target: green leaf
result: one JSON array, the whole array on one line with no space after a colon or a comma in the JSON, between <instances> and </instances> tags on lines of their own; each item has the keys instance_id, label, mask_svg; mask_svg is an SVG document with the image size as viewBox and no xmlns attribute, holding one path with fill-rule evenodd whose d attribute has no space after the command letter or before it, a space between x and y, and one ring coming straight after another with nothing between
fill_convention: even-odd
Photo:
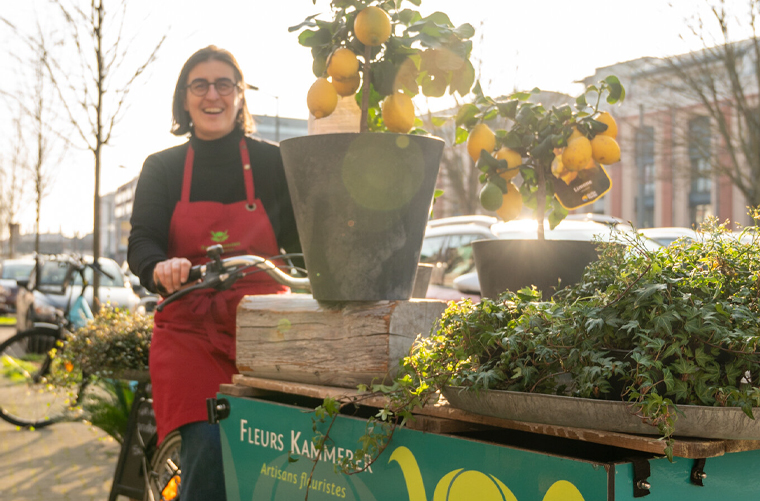
<instances>
[{"instance_id":1,"label":"green leaf","mask_svg":"<svg viewBox=\"0 0 760 501\"><path fill-rule=\"evenodd\" d=\"M479 112L479 108L473 104L468 103L461 106L457 112L455 119L455 124L458 126L465 125L463 126L469 127L474 126L479 120L475 117Z\"/></svg>"},{"instance_id":2,"label":"green leaf","mask_svg":"<svg viewBox=\"0 0 760 501\"><path fill-rule=\"evenodd\" d=\"M391 95L395 91L396 75L397 71L393 63L387 59L373 64L371 68L371 82L378 94L385 96Z\"/></svg>"},{"instance_id":3,"label":"green leaf","mask_svg":"<svg viewBox=\"0 0 760 501\"><path fill-rule=\"evenodd\" d=\"M465 23L456 28L453 32L461 39L467 39L472 38L475 34L475 30L473 26L469 23Z\"/></svg>"},{"instance_id":4,"label":"green leaf","mask_svg":"<svg viewBox=\"0 0 760 501\"><path fill-rule=\"evenodd\" d=\"M582 94L576 98L576 108L579 109L583 109L587 107L588 105L586 100L586 96Z\"/></svg>"},{"instance_id":5,"label":"green leaf","mask_svg":"<svg viewBox=\"0 0 760 501\"><path fill-rule=\"evenodd\" d=\"M472 90L473 94L478 98L482 98L483 97L483 93L482 88L479 81L477 81L474 86Z\"/></svg>"},{"instance_id":6,"label":"green leaf","mask_svg":"<svg viewBox=\"0 0 760 501\"><path fill-rule=\"evenodd\" d=\"M550 229L554 229L561 221L565 219L568 214L568 210L560 204L558 198L553 198L550 205L552 211L548 214L547 218L549 222Z\"/></svg>"},{"instance_id":7,"label":"green leaf","mask_svg":"<svg viewBox=\"0 0 760 501\"><path fill-rule=\"evenodd\" d=\"M511 95L510 98L516 99L520 101L526 101L533 95L529 92L516 92Z\"/></svg>"},{"instance_id":8,"label":"green leaf","mask_svg":"<svg viewBox=\"0 0 760 501\"><path fill-rule=\"evenodd\" d=\"M445 117L433 116L431 118L431 123L432 123L434 127L442 127L448 122L448 118Z\"/></svg>"},{"instance_id":9,"label":"green leaf","mask_svg":"<svg viewBox=\"0 0 760 501\"><path fill-rule=\"evenodd\" d=\"M610 104L614 104L625 99L625 89L616 76L610 75L603 80L609 85L610 92L607 98L607 102Z\"/></svg>"},{"instance_id":10,"label":"green leaf","mask_svg":"<svg viewBox=\"0 0 760 501\"><path fill-rule=\"evenodd\" d=\"M463 67L452 74L450 86L451 94L455 92L459 93L459 95L463 97L469 93L475 80L475 70L472 64L469 60L466 60Z\"/></svg>"},{"instance_id":11,"label":"green leaf","mask_svg":"<svg viewBox=\"0 0 760 501\"><path fill-rule=\"evenodd\" d=\"M407 26L419 22L422 18L419 12L409 9L404 9L398 13L398 18L401 23ZM417 0L415 1L419 2L422 0Z\"/></svg>"},{"instance_id":12,"label":"green leaf","mask_svg":"<svg viewBox=\"0 0 760 501\"><path fill-rule=\"evenodd\" d=\"M518 133L514 131L509 131L504 137L502 144L507 147L511 149L517 150L522 148L522 137Z\"/></svg>"},{"instance_id":13,"label":"green leaf","mask_svg":"<svg viewBox=\"0 0 760 501\"><path fill-rule=\"evenodd\" d=\"M466 142L468 138L469 134L468 130L462 127L457 127L455 133L455 145L458 145Z\"/></svg>"},{"instance_id":14,"label":"green leaf","mask_svg":"<svg viewBox=\"0 0 760 501\"><path fill-rule=\"evenodd\" d=\"M505 102L497 102L497 107L501 116L512 120L515 118L519 102L516 98Z\"/></svg>"},{"instance_id":15,"label":"green leaf","mask_svg":"<svg viewBox=\"0 0 760 501\"><path fill-rule=\"evenodd\" d=\"M572 109L567 105L563 105L558 108L554 108L551 110L561 124L572 117Z\"/></svg>"},{"instance_id":16,"label":"green leaf","mask_svg":"<svg viewBox=\"0 0 760 501\"><path fill-rule=\"evenodd\" d=\"M487 122L492 120L498 116L499 111L497 108L493 108L489 110L488 111L488 112L483 115L482 120L482 121Z\"/></svg>"},{"instance_id":17,"label":"green leaf","mask_svg":"<svg viewBox=\"0 0 760 501\"><path fill-rule=\"evenodd\" d=\"M331 33L325 29L319 29L318 31L306 30L299 34L298 40L301 45L308 47L316 47L331 43Z\"/></svg>"}]
</instances>

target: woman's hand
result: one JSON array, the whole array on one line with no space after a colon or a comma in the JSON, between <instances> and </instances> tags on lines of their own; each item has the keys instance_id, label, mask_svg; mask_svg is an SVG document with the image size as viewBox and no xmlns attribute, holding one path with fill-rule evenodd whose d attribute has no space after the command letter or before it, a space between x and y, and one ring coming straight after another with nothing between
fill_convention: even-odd
<instances>
[{"instance_id":1,"label":"woman's hand","mask_svg":"<svg viewBox=\"0 0 760 501\"><path fill-rule=\"evenodd\" d=\"M153 272L153 279L157 289L163 293L172 293L183 287L188 279L191 263L187 258L172 258L167 260L157 263Z\"/></svg>"}]
</instances>

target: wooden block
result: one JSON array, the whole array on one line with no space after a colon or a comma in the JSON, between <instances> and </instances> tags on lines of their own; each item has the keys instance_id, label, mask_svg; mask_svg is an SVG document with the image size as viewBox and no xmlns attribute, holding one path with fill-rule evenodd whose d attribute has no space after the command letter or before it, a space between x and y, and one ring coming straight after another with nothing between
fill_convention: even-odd
<instances>
[{"instance_id":1,"label":"wooden block","mask_svg":"<svg viewBox=\"0 0 760 501\"><path fill-rule=\"evenodd\" d=\"M360 383L371 384L394 374L400 359L406 356L417 335L427 336L445 309L447 303L435 300L415 299L406 301L354 302L329 303L317 301L305 294L247 296L240 302L237 314L237 368L243 374L254 377L353 388Z\"/></svg>"}]
</instances>

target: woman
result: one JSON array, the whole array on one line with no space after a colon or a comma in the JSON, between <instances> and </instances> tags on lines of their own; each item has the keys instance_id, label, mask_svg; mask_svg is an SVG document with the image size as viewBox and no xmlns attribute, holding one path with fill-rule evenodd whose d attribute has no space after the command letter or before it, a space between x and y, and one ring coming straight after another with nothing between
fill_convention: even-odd
<instances>
[{"instance_id":1,"label":"woman","mask_svg":"<svg viewBox=\"0 0 760 501\"><path fill-rule=\"evenodd\" d=\"M187 281L190 266L207 261L206 248L221 243L226 255L253 254L267 257L301 250L278 146L244 136L254 128L245 100L243 75L233 55L212 45L193 54L181 69L173 99L173 134L191 136L188 143L153 154L146 159L136 188L128 251L129 266L145 287L155 292L161 286L167 294L178 290ZM264 273L255 273L238 281L229 291L196 291L156 313L150 358L153 400L160 442L171 430L181 430L182 501L225 499L219 428L206 422L206 398L215 396L221 383L229 383L235 371L235 310L243 295L289 292Z\"/></svg>"}]
</instances>

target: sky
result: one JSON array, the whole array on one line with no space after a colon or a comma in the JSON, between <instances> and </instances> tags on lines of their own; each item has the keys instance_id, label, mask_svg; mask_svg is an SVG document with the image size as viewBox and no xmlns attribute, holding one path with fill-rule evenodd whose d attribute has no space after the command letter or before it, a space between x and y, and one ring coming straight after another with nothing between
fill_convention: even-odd
<instances>
[{"instance_id":1,"label":"sky","mask_svg":"<svg viewBox=\"0 0 760 501\"><path fill-rule=\"evenodd\" d=\"M246 94L250 112L256 114L307 119L306 94L313 80L310 50L298 44L297 35L287 30L313 14L329 14L329 0L258 0L128 0L125 34L135 39L129 50L130 62L139 65L164 33L168 36L155 62L129 92L128 107L103 154L100 194L107 194L139 175L144 159L150 154L185 141L170 134L172 93L182 64L196 50L212 43L231 51L241 65L247 82L259 88ZM698 14L700 0L423 0L419 9L424 16L437 10L447 13L454 24L471 23L475 28L473 59L486 95L496 96L534 87L576 95L583 90L576 81L593 74L596 68L643 57L662 57L698 49L700 42L679 36L687 33L685 19ZM57 166L53 188L42 204L41 230L81 236L92 231L94 180L94 161L90 152L72 148ZM0 15L33 32L36 17L48 22L52 7L44 0L0 0ZM6 84L15 72L11 54L24 52L13 32L0 23L0 71ZM10 115L5 103L0 100L0 133L0 154L10 148L8 130ZM34 233L34 205L27 196L19 220L22 233ZM419 109L446 109L452 102L415 100ZM745 0L728 0L729 4Z\"/></svg>"}]
</instances>

